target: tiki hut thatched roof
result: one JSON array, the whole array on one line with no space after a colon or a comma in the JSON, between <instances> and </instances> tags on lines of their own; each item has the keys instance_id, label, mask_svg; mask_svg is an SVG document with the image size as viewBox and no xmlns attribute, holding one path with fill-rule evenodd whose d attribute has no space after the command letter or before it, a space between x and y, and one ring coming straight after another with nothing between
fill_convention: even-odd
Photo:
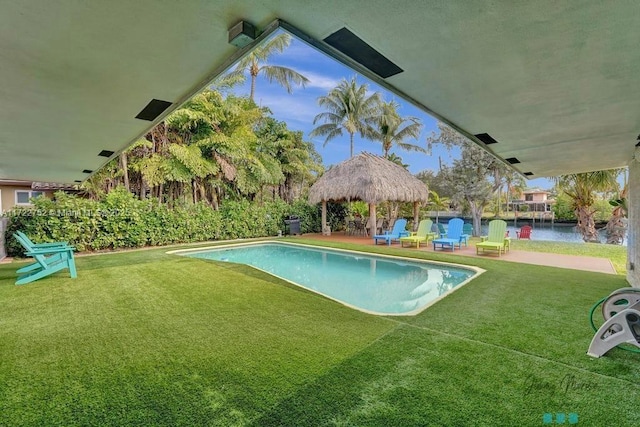
<instances>
[{"instance_id":1,"label":"tiki hut thatched roof","mask_svg":"<svg viewBox=\"0 0 640 427\"><path fill-rule=\"evenodd\" d=\"M385 201L414 202L428 202L428 190L427 186L402 167L384 158L368 153L363 152L331 168L310 188L309 197L309 202L314 204L323 201L361 200L369 203L378 204Z\"/></svg>"}]
</instances>

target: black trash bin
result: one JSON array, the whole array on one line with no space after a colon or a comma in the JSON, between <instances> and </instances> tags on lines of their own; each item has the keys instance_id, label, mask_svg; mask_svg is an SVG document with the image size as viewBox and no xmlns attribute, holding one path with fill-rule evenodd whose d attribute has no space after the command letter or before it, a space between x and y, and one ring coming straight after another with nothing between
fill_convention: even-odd
<instances>
[{"instance_id":1,"label":"black trash bin","mask_svg":"<svg viewBox=\"0 0 640 427\"><path fill-rule=\"evenodd\" d=\"M288 216L284 221L285 225L284 230L284 234L287 235L293 235L295 234L300 235L301 233L300 223L300 219L296 216Z\"/></svg>"}]
</instances>

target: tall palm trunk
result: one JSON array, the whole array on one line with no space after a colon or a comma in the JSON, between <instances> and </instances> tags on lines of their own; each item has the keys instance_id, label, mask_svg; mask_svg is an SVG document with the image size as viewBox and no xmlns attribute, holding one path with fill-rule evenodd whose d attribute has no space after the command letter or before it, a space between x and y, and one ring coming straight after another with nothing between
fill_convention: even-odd
<instances>
[{"instance_id":1,"label":"tall palm trunk","mask_svg":"<svg viewBox=\"0 0 640 427\"><path fill-rule=\"evenodd\" d=\"M254 98L255 90L257 77L259 70L258 64L254 62L250 67L251 84L250 89L250 98L253 102Z\"/></svg>"},{"instance_id":2,"label":"tall palm trunk","mask_svg":"<svg viewBox=\"0 0 640 427\"><path fill-rule=\"evenodd\" d=\"M354 145L354 133L350 133L350 157L353 157Z\"/></svg>"},{"instance_id":3,"label":"tall palm trunk","mask_svg":"<svg viewBox=\"0 0 640 427\"><path fill-rule=\"evenodd\" d=\"M123 178L125 187L128 192L130 191L130 187L128 169L127 154L123 151L120 155L120 167L122 168L123 174Z\"/></svg>"},{"instance_id":4,"label":"tall palm trunk","mask_svg":"<svg viewBox=\"0 0 640 427\"><path fill-rule=\"evenodd\" d=\"M578 220L577 226L578 230L582 235L585 242L592 242L599 243L599 237L597 231L595 227L595 222L593 216L593 211L590 210L589 207L583 206L579 206L575 208L575 213Z\"/></svg>"},{"instance_id":5,"label":"tall palm trunk","mask_svg":"<svg viewBox=\"0 0 640 427\"><path fill-rule=\"evenodd\" d=\"M624 239L626 233L627 227L624 214L624 209L617 207L613 210L611 219L608 222L606 226L607 241L605 242L608 244L616 244L621 245Z\"/></svg>"}]
</instances>

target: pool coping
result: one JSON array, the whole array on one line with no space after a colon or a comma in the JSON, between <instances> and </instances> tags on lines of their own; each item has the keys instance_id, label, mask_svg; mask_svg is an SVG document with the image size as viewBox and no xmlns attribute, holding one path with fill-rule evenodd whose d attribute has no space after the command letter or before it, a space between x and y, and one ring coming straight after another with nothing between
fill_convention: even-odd
<instances>
[{"instance_id":1,"label":"pool coping","mask_svg":"<svg viewBox=\"0 0 640 427\"><path fill-rule=\"evenodd\" d=\"M326 294L313 289L308 288L303 285L248 264L241 264L260 271L296 286L297 287L324 297L347 307L369 314L379 316L390 316L394 317L403 316L415 316L457 290L461 288L474 279L487 271L479 267L461 264L436 261L367 252L334 248L274 240L259 240L261 241L243 242L236 242L228 244L221 244L203 247L173 250L165 253L172 255L185 255L191 253L205 252L209 250L215 250L233 247L253 246L263 244L273 244L296 247L303 247L318 250L323 250L353 254L363 254L369 257L391 259L397 261L407 261L419 264L427 264L454 267L474 272L475 274L427 303L427 304L411 311L403 313L381 313L359 307Z\"/></svg>"}]
</instances>

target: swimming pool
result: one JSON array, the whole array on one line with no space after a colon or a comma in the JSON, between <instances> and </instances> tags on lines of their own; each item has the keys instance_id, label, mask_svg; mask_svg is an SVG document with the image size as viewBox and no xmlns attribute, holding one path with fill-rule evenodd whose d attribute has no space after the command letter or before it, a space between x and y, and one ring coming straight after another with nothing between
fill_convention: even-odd
<instances>
[{"instance_id":1,"label":"swimming pool","mask_svg":"<svg viewBox=\"0 0 640 427\"><path fill-rule=\"evenodd\" d=\"M469 281L484 270L471 267L420 261L397 257L371 255L359 252L325 249L303 245L268 242L261 242L202 249L172 252L185 256L210 260L239 263L249 265L356 309L370 313L386 315L414 315L445 295Z\"/></svg>"}]
</instances>

